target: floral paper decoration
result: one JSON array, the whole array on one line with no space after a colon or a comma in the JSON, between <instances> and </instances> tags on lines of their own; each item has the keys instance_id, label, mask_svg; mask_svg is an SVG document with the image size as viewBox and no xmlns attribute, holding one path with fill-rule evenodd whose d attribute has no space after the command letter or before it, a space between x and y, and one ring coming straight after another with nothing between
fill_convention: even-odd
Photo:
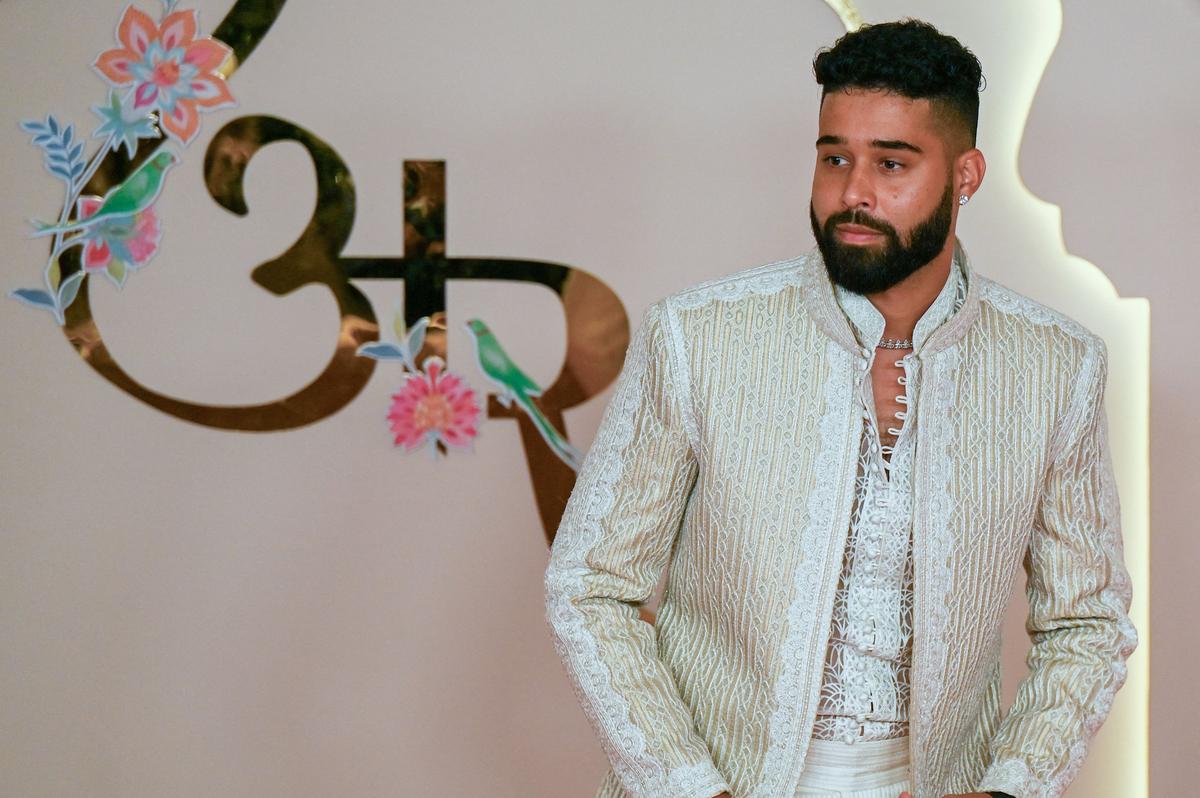
<instances>
[{"instance_id":1,"label":"floral paper decoration","mask_svg":"<svg viewBox=\"0 0 1200 798\"><path fill-rule=\"evenodd\" d=\"M92 66L110 87L105 101L92 109L101 121L91 135L103 143L91 154L74 126L49 113L44 120L26 120L20 124L42 153L45 170L64 184L64 201L56 222L34 221L34 236L51 237L50 253L43 271L43 287L17 289L9 295L27 305L51 312L59 324L65 323L65 315L86 276L101 273L120 288L130 273L145 266L158 251L163 229L153 205L161 193L168 170L180 161L180 152L198 136L200 113L236 104L220 70L232 57L232 49L214 38L199 36L195 9L175 10L176 0L163 0L162 16L158 22L137 7L127 6L116 29L117 47L101 52ZM112 152L123 148L130 159L136 158L140 141L167 138L121 182L99 197L82 193L103 161ZM63 253L80 246L82 268L64 275Z\"/></svg>"}]
</instances>

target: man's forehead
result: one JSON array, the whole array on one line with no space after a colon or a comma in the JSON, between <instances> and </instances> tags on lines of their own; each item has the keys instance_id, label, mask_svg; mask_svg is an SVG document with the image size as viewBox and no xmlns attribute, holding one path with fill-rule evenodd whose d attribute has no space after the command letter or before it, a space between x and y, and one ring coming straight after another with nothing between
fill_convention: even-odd
<instances>
[{"instance_id":1,"label":"man's forehead","mask_svg":"<svg viewBox=\"0 0 1200 798\"><path fill-rule=\"evenodd\" d=\"M925 98L911 98L883 90L852 89L828 93L823 97L819 117L819 137L828 140L836 139L843 143L870 143L876 141L910 140L915 137L932 139L940 134L932 102Z\"/></svg>"}]
</instances>

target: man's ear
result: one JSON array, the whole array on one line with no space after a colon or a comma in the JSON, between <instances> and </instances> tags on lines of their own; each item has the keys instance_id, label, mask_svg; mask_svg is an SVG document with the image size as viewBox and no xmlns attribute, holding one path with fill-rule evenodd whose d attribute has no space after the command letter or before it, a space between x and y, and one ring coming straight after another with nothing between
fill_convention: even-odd
<instances>
[{"instance_id":1,"label":"man's ear","mask_svg":"<svg viewBox=\"0 0 1200 798\"><path fill-rule=\"evenodd\" d=\"M969 198L978 190L983 181L986 170L986 161L982 153L978 148L972 147L956 157L953 170L953 179L954 191L956 198L964 195Z\"/></svg>"}]
</instances>

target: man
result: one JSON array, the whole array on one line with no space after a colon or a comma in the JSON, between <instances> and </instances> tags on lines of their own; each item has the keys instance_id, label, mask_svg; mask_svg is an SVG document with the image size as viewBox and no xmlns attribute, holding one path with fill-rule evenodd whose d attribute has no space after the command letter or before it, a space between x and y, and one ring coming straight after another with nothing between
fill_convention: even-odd
<instances>
[{"instance_id":1,"label":"man","mask_svg":"<svg viewBox=\"0 0 1200 798\"><path fill-rule=\"evenodd\" d=\"M1059 797L1073 777L1124 676L1135 643L1102 400L1106 373L1105 345L1080 325L974 273L954 234L958 215L983 181L986 161L975 145L981 67L970 51L925 23L910 21L864 27L817 56L813 68L823 89L810 213L818 252L692 287L652 305L632 340L621 376L562 519L546 578L548 614L562 658L613 767L599 795L657 798L789 798L810 795L877 798L1007 795L1025 798ZM1006 716L999 705L1000 626L1016 571L1024 565L1029 599L1030 671ZM666 570L665 592L653 627L637 613Z\"/></svg>"}]
</instances>

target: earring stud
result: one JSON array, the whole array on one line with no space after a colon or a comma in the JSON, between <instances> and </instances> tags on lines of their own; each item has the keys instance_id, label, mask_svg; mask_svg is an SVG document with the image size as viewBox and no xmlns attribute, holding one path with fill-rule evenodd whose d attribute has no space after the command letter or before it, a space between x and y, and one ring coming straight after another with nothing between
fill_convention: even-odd
<instances>
[{"instance_id":1,"label":"earring stud","mask_svg":"<svg viewBox=\"0 0 1200 798\"><path fill-rule=\"evenodd\" d=\"M969 201L969 196L965 194L961 194L958 199L959 206L965 206Z\"/></svg>"}]
</instances>

